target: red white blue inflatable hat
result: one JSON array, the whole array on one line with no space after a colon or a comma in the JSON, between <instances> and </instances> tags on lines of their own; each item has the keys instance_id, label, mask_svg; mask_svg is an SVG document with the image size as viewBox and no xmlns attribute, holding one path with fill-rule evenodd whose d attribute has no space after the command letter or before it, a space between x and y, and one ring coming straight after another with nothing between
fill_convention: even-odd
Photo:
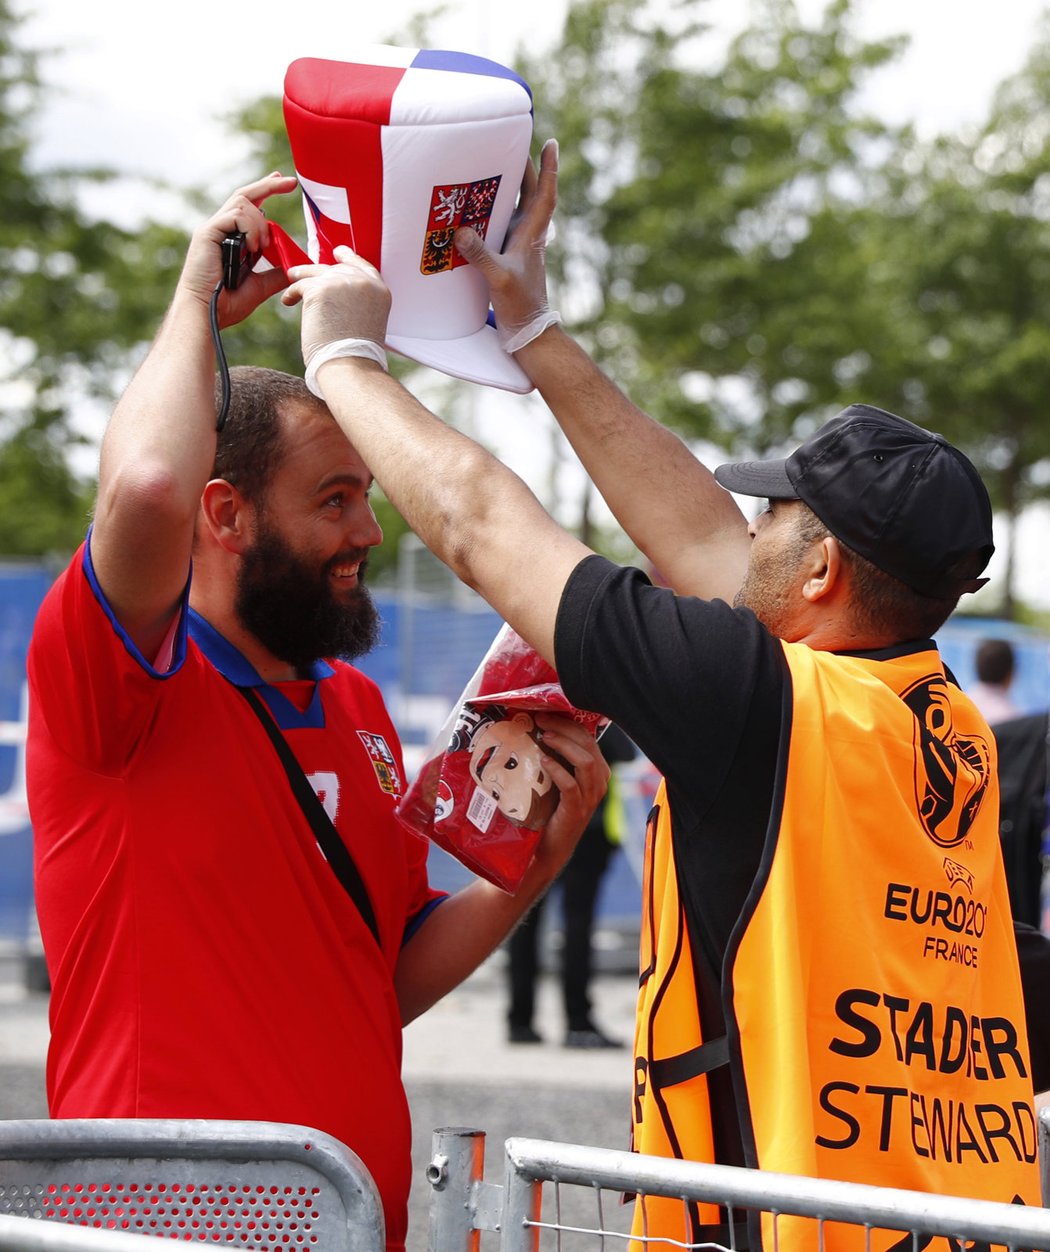
<instances>
[{"instance_id":1,"label":"red white blue inflatable hat","mask_svg":"<svg viewBox=\"0 0 1050 1252\"><path fill-rule=\"evenodd\" d=\"M330 264L334 247L345 244L378 268L393 295L386 343L390 349L456 377L521 393L532 390L527 376L499 344L491 323L488 284L455 250L451 240L457 227L470 224L496 251L503 245L529 155L533 126L531 91L521 78L503 65L465 53L371 45L355 50L351 61L298 58L287 68L284 85L284 116L296 170L303 192L310 259Z\"/></svg>"}]
</instances>

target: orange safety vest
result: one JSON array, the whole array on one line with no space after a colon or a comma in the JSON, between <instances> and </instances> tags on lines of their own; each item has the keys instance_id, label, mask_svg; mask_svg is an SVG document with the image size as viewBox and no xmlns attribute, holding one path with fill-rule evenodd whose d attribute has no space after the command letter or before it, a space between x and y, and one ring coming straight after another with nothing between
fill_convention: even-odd
<instances>
[{"instance_id":1,"label":"orange safety vest","mask_svg":"<svg viewBox=\"0 0 1050 1252\"><path fill-rule=\"evenodd\" d=\"M725 957L721 989L728 1037L704 1041L700 1025L688 924L679 898L666 788L661 784L646 834L633 1145L640 1152L701 1161L714 1161L706 1072L728 1053L747 1161L764 1170L1034 1205L1041 1204L1032 1085L1020 976L998 833L998 790L993 736L971 702L947 680L935 649L879 660L820 652L798 644L783 644L790 676L786 760L783 753L763 859ZM634 1233L687 1241L720 1218L717 1207L650 1198L636 1206ZM807 1219L779 1219L775 1239L779 1250L813 1247L814 1225ZM865 1248L863 1230L829 1225L824 1244L837 1250ZM889 1249L901 1236L883 1231L869 1246ZM762 1218L762 1242L773 1249L772 1218Z\"/></svg>"}]
</instances>

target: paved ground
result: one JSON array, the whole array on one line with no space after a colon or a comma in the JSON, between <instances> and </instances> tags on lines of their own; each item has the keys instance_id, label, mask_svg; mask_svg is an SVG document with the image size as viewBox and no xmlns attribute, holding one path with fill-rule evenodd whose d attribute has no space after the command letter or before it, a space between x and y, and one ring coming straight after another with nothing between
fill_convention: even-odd
<instances>
[{"instance_id":1,"label":"paved ground","mask_svg":"<svg viewBox=\"0 0 1050 1252\"><path fill-rule=\"evenodd\" d=\"M549 977L541 984L537 1025L547 1040L541 1045L509 1045L505 1040L504 954L498 952L480 971L405 1031L404 1073L414 1118L413 1162L414 1179L410 1213L409 1252L425 1250L429 1191L423 1172L431 1156L433 1130L442 1127L469 1127L486 1132L486 1179L502 1183L502 1148L505 1138L518 1135L615 1148L627 1147L631 1069L629 1048L586 1052L565 1049L557 986ZM48 1035L46 995L25 992L18 962L0 957L0 1119L46 1117L43 1072ZM604 967L593 988L597 1019L608 1032L629 1040L633 1024L636 983L627 952L605 951ZM599 935L614 950L623 938ZM488 1236L483 1246L494 1247Z\"/></svg>"}]
</instances>

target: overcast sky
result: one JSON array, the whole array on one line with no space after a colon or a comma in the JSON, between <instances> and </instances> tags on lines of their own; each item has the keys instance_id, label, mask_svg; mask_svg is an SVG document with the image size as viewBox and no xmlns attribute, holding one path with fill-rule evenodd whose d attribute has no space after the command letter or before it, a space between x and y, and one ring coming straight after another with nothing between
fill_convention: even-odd
<instances>
[{"instance_id":1,"label":"overcast sky","mask_svg":"<svg viewBox=\"0 0 1050 1252\"><path fill-rule=\"evenodd\" d=\"M33 13L25 29L25 42L60 50L45 66L46 78L64 93L39 120L39 157L49 163L70 159L107 161L173 178L182 170L188 182L207 183L232 169L227 137L215 119L262 94L281 94L284 71L291 60L304 55L342 58L356 42L377 42L406 27L414 12L427 7L411 0L388 0L367 4L352 0L307 0L299 4L216 5L213 0L181 0L167 5L132 5L126 0L15 0ZM981 117L996 83L1021 65L1045 0L999 0L992 7L974 0L870 0L858 9L863 35L910 34L913 47L900 64L874 77L869 101L891 120L917 119L926 130L944 129ZM501 0L449 0L445 17L434 23L435 43L508 61L521 43L535 52L556 40L565 14L565 0L530 0L514 5ZM696 10L725 29L737 29L747 8L741 0L708 0ZM798 0L801 13L819 14L825 0Z\"/></svg>"},{"instance_id":2,"label":"overcast sky","mask_svg":"<svg viewBox=\"0 0 1050 1252\"><path fill-rule=\"evenodd\" d=\"M54 47L59 53L45 64L45 77L54 89L49 107L36 121L35 158L45 165L95 161L166 177L215 188L217 204L231 191L243 154L233 149L217 118L264 94L280 95L286 65L301 55L343 59L357 42L380 42L405 26L422 5L406 0L305 0L298 4L218 5L212 0L176 0L174 4L134 5L125 0L15 0L19 11L32 13L18 41L25 46ZM911 36L911 50L893 67L873 77L865 103L891 121L914 120L928 134L981 120L997 82L1021 67L1047 0L999 0L992 6L973 0L869 0L859 8L862 35L873 37L902 32ZM556 41L564 16L566 0L449 0L444 17L433 24L434 44L508 61L522 43L534 52ZM498 452L544 496L543 470L533 455L538 442L529 421L499 419ZM1042 558L1050 513L1034 510L1024 527L1024 594L1050 607L1050 579L1044 574ZM737 29L748 9L742 0L709 0L697 10L706 20L719 19L724 30ZM128 197L119 208L130 226L142 215L142 201ZM811 17L823 10L825 0L798 0L799 11ZM120 217L110 192L104 203L106 214Z\"/></svg>"}]
</instances>

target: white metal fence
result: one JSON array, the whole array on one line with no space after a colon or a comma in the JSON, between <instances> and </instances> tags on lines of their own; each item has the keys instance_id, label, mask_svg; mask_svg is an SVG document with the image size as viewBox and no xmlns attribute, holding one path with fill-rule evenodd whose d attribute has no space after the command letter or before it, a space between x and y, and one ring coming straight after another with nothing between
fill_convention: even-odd
<instances>
[{"instance_id":1,"label":"white metal fence","mask_svg":"<svg viewBox=\"0 0 1050 1252\"><path fill-rule=\"evenodd\" d=\"M747 1226L762 1222L763 1252L982 1252L993 1247L1050 1252L1050 1210L661 1158L580 1145L520 1138L506 1140L503 1184L483 1179L485 1136L480 1130L454 1128L435 1131L427 1178L431 1186L427 1252L482 1252L482 1246L505 1252L670 1252L758 1247ZM314 1249L318 1252L381 1252L383 1238L378 1196L360 1161L341 1144L306 1128L263 1123L43 1121L0 1124L0 1252L146 1252L145 1237L166 1237L254 1249ZM625 1192L635 1197L641 1212L656 1198L682 1205L682 1238L650 1238L644 1223L631 1234L632 1205L621 1203ZM690 1241L687 1205L716 1204L727 1213L725 1238ZM1040 1119L1044 1197L1048 1189L1050 1120Z\"/></svg>"},{"instance_id":2,"label":"white metal fence","mask_svg":"<svg viewBox=\"0 0 1050 1252\"><path fill-rule=\"evenodd\" d=\"M890 1249L973 1252L996 1246L1019 1250L1050 1249L1050 1208L1036 1208L638 1155L628 1152L520 1138L506 1140L503 1185L483 1179L484 1135L481 1131L452 1128L436 1131L427 1176L432 1188L427 1252L478 1252L482 1234L498 1240L499 1252L585 1252L611 1252L630 1246L632 1252L754 1247L747 1239L747 1221L764 1219L764 1252ZM682 1240L648 1238L644 1218L645 1206L652 1197L672 1198L683 1205ZM708 1202L726 1209L728 1232L724 1242L689 1242L687 1205ZM1049 1121L1040 1118L1040 1135L1046 1195ZM635 1196L641 1215L641 1230L631 1236L632 1205L622 1203L624 1193Z\"/></svg>"}]
</instances>

